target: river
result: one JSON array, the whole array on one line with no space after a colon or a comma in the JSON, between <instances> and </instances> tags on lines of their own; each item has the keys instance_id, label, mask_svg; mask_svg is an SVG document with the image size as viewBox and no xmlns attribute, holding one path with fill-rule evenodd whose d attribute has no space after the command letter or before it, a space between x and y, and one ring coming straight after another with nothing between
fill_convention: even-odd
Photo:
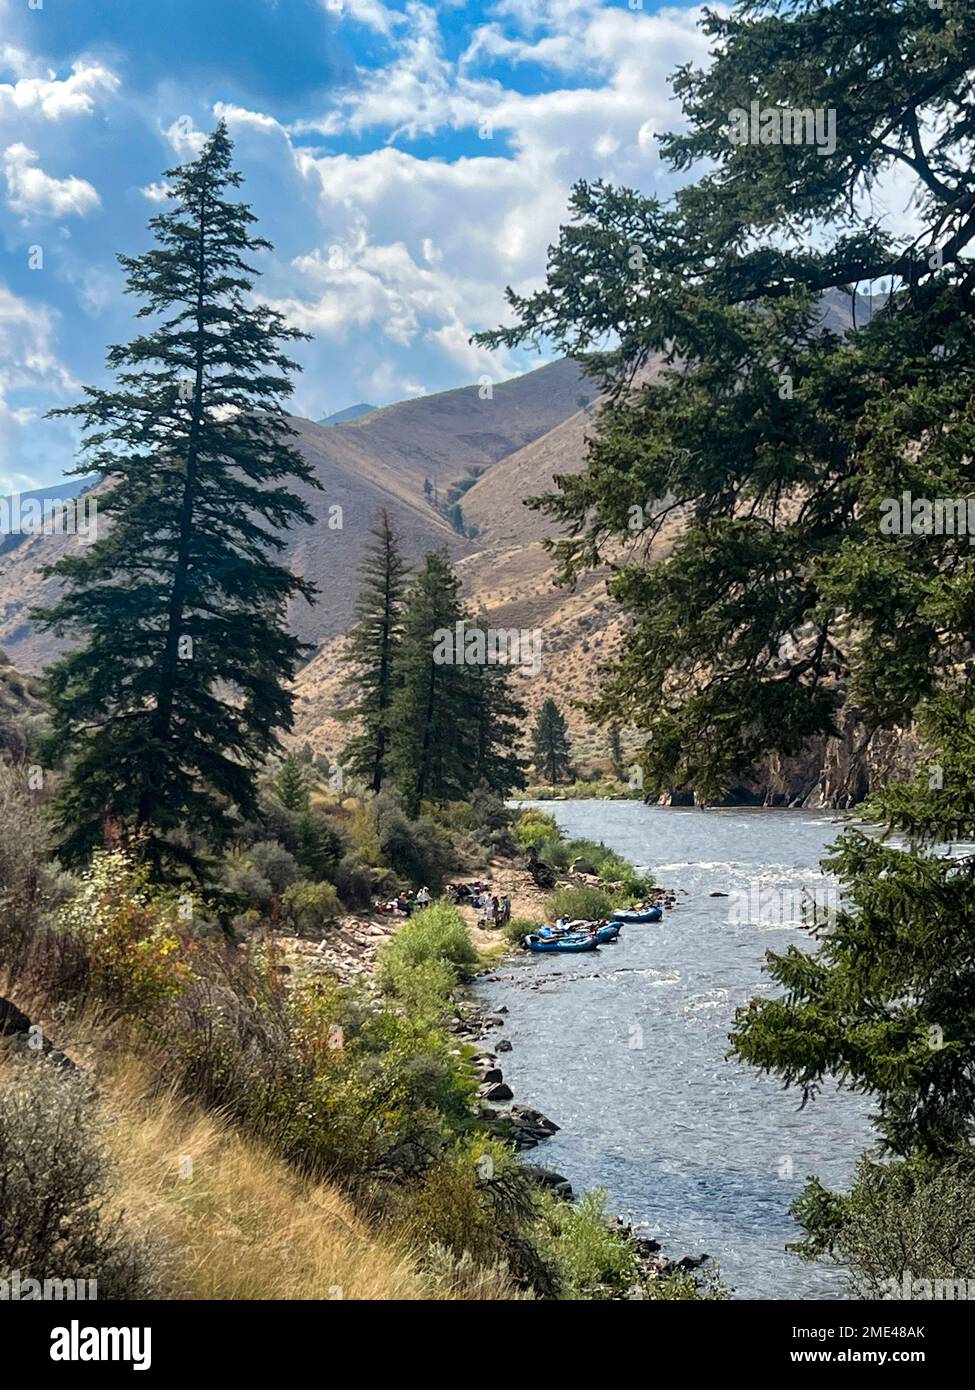
<instances>
[{"instance_id":1,"label":"river","mask_svg":"<svg viewBox=\"0 0 975 1390\"><path fill-rule=\"evenodd\" d=\"M830 1186L848 1186L856 1156L871 1141L865 1099L829 1086L802 1111L799 1094L725 1056L736 1007L772 988L761 972L765 953L793 942L814 950L809 934L785 921L734 921L739 898L711 898L712 890L739 894L778 889L788 918L789 890L821 891L829 885L817 865L841 828L829 814L778 809L684 809L605 800L535 803L555 817L566 836L600 840L678 891L678 906L658 925L624 926L619 942L588 955L511 957L477 992L486 1007L509 1006L504 1033L514 1048L500 1059L518 1102L536 1106L563 1128L527 1158L565 1174L577 1190L605 1186L610 1207L660 1241L666 1254L710 1253L734 1297L823 1299L846 1296L843 1272L801 1261L783 1248L799 1232L787 1209L811 1173Z\"/></svg>"}]
</instances>

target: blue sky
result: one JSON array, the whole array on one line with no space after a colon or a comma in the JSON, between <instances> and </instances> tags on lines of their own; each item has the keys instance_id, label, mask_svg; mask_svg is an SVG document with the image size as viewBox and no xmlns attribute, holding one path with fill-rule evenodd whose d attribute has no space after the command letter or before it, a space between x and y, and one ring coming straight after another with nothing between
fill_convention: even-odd
<instances>
[{"instance_id":1,"label":"blue sky","mask_svg":"<svg viewBox=\"0 0 975 1390\"><path fill-rule=\"evenodd\" d=\"M76 400L80 382L104 382L104 348L132 336L134 301L124 295L115 252L138 253L149 241L145 223L161 205L163 170L191 156L219 115L228 120L248 199L276 250L261 259L259 293L315 338L303 347L294 410L314 418L361 400L379 404L526 370L537 358L481 352L467 343L471 332L502 320L504 285L526 290L542 282L547 246L555 239L573 180L585 175L665 193L672 185L659 163L653 134L678 123L666 79L679 62L706 58L696 8L660 8L645 0L501 0L495 4L378 0L41 0L0 0L0 493L58 480L73 462L73 426L42 419L45 409Z\"/></svg>"}]
</instances>

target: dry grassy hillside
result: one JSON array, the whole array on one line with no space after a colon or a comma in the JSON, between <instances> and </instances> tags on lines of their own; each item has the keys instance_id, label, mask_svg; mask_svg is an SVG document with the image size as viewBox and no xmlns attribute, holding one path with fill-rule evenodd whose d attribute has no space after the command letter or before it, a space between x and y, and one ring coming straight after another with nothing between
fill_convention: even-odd
<instances>
[{"instance_id":1,"label":"dry grassy hillside","mask_svg":"<svg viewBox=\"0 0 975 1390\"><path fill-rule=\"evenodd\" d=\"M288 616L297 634L317 647L348 629L362 550L380 507L389 509L409 560L416 561L427 549L446 545L456 560L474 552L476 546L459 535L424 496L424 482L428 477L441 493L476 467L488 470L576 413L587 388L576 364L562 360L495 387L487 400L476 386L400 403L345 424L326 426L295 418L298 448L312 464L321 489L301 489L316 522L293 533L286 553L295 570L319 585L320 601L313 607L297 602ZM40 577L39 567L54 562L79 543L74 535L28 536L0 560L0 644L22 670L40 670L57 652L56 638L36 631L28 619L31 607L53 601L57 585ZM508 498L510 508L520 504L520 495Z\"/></svg>"}]
</instances>

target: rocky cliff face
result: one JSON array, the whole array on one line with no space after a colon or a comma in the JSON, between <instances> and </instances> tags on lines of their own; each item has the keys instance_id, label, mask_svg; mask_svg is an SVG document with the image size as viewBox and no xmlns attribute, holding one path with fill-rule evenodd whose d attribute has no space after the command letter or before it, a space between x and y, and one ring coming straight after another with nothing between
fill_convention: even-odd
<instances>
[{"instance_id":1,"label":"rocky cliff face","mask_svg":"<svg viewBox=\"0 0 975 1390\"><path fill-rule=\"evenodd\" d=\"M751 777L732 790L722 804L756 805L843 809L852 808L883 786L895 782L912 780L926 763L927 755L913 726L875 731L871 737L856 709L848 708L841 712L837 737L809 739L800 753L789 758L771 754L757 765ZM664 799L669 804L689 805L695 803L692 792L677 789Z\"/></svg>"}]
</instances>

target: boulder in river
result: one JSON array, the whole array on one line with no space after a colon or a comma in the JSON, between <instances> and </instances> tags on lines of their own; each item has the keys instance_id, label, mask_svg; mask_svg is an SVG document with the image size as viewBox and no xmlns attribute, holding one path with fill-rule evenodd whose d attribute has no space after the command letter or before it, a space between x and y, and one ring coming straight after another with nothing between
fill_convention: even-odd
<instances>
[{"instance_id":1,"label":"boulder in river","mask_svg":"<svg viewBox=\"0 0 975 1390\"><path fill-rule=\"evenodd\" d=\"M513 1092L508 1084L501 1081L490 1083L482 1087L481 1092L483 1098L491 1102L511 1100L513 1097Z\"/></svg>"}]
</instances>

